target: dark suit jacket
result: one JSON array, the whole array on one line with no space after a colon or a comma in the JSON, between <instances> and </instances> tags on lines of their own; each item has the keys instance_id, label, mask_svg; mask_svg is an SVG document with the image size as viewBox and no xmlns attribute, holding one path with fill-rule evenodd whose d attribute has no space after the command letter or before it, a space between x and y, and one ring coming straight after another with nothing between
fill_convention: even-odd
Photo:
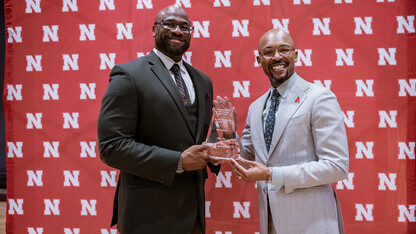
<instances>
[{"instance_id":1,"label":"dark suit jacket","mask_svg":"<svg viewBox=\"0 0 416 234\"><path fill-rule=\"evenodd\" d=\"M212 83L209 77L188 64L184 63L194 84L198 109L198 118L196 132L192 129L188 114L175 83L157 55L152 51L149 55L126 63L114 66L110 75L110 82L103 98L98 123L98 137L100 156L101 160L108 165L120 170L120 174L115 199L112 225L118 222L118 228L121 233L190 233L199 215L202 229L205 229L205 214L204 183L208 173L204 170L176 174L177 164L182 151L193 145L202 143L206 137L212 114L212 98L213 94ZM212 171L218 173L219 167L210 166Z\"/></svg>"}]
</instances>

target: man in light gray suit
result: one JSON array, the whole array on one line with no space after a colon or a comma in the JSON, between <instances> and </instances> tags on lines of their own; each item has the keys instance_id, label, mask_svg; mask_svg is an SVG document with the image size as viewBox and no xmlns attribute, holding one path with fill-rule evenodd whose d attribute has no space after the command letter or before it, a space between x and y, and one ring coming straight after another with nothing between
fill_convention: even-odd
<instances>
[{"instance_id":1,"label":"man in light gray suit","mask_svg":"<svg viewBox=\"0 0 416 234\"><path fill-rule=\"evenodd\" d=\"M276 28L265 33L259 41L259 55L256 59L270 80L271 86L269 90L252 104L249 109L245 128L241 137L241 154L243 158L233 159L231 163L235 175L242 180L251 181L257 181L259 209L260 234L272 233L287 234L305 233L318 234L335 234L344 232L341 213L338 200L332 183L346 178L348 171L348 148L347 139L342 112L335 96L330 90L317 86L302 79L294 70L294 65L297 60L297 53L292 39L289 34Z\"/></svg>"}]
</instances>

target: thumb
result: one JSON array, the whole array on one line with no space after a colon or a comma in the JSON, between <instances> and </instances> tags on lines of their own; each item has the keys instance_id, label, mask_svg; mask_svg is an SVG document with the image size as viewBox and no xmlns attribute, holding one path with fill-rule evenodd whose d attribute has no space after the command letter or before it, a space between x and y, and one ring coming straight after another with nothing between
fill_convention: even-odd
<instances>
[{"instance_id":1,"label":"thumb","mask_svg":"<svg viewBox=\"0 0 416 234\"><path fill-rule=\"evenodd\" d=\"M202 151L207 149L211 147L211 144L204 144L200 145L196 145L197 150L198 150Z\"/></svg>"}]
</instances>

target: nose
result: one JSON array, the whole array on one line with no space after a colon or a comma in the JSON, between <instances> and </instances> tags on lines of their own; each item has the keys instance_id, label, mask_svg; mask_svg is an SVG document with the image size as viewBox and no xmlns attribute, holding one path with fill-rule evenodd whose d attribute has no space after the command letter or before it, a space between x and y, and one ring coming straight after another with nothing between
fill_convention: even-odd
<instances>
[{"instance_id":1,"label":"nose","mask_svg":"<svg viewBox=\"0 0 416 234\"><path fill-rule=\"evenodd\" d=\"M282 57L278 51L277 49L274 53L273 57L272 58L276 60L277 60L283 57L283 55Z\"/></svg>"},{"instance_id":2,"label":"nose","mask_svg":"<svg viewBox=\"0 0 416 234\"><path fill-rule=\"evenodd\" d=\"M177 32L181 33L182 33L182 32L179 25L175 25L173 29L170 30L173 32L179 33Z\"/></svg>"}]
</instances>

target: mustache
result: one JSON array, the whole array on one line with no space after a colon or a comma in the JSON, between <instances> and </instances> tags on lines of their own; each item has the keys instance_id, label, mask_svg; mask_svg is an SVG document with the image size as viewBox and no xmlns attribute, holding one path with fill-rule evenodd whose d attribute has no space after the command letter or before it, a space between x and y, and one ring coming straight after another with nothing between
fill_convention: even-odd
<instances>
[{"instance_id":1,"label":"mustache","mask_svg":"<svg viewBox=\"0 0 416 234\"><path fill-rule=\"evenodd\" d=\"M288 65L288 62L283 60L283 58L279 58L281 59L274 61L276 62L272 62L270 65L272 66L277 65Z\"/></svg>"},{"instance_id":2,"label":"mustache","mask_svg":"<svg viewBox=\"0 0 416 234\"><path fill-rule=\"evenodd\" d=\"M182 35L171 33L171 34L166 36L169 38L177 39L181 41L185 41L186 39L182 36L184 35Z\"/></svg>"}]
</instances>

